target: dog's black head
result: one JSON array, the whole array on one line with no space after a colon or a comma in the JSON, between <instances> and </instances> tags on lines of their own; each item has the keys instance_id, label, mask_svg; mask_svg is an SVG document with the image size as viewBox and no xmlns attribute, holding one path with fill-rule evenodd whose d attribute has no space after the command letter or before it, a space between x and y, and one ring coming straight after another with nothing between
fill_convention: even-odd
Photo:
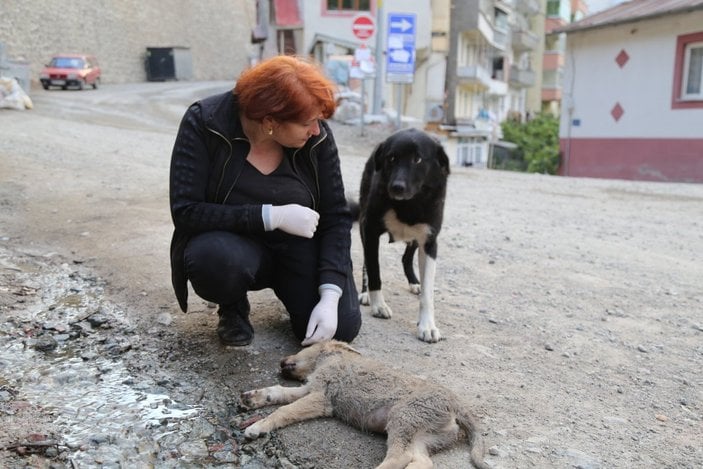
<instances>
[{"instance_id":1,"label":"dog's black head","mask_svg":"<svg viewBox=\"0 0 703 469\"><path fill-rule=\"evenodd\" d=\"M398 131L390 136L375 149L373 156L375 170L381 173L382 179L386 185L389 198L396 200L408 200L413 198L425 188L445 186L449 170L449 160L441 144L434 138L422 131L410 128Z\"/></svg>"}]
</instances>

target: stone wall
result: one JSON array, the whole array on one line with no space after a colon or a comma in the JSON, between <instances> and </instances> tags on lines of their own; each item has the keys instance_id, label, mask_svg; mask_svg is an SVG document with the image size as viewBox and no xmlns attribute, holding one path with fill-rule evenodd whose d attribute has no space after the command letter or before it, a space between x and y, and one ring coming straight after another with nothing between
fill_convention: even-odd
<instances>
[{"instance_id":1,"label":"stone wall","mask_svg":"<svg viewBox=\"0 0 703 469\"><path fill-rule=\"evenodd\" d=\"M122 83L146 81L145 55L147 47L188 47L192 56L193 80L234 80L249 63L252 56L258 53L258 48L250 44L250 34L256 18L255 0L74 0L56 1L34 0L0 0L0 39L8 59L25 60L30 64L32 81L36 84L42 67L53 54L78 52L96 55L103 72L102 83Z\"/></svg>"}]
</instances>

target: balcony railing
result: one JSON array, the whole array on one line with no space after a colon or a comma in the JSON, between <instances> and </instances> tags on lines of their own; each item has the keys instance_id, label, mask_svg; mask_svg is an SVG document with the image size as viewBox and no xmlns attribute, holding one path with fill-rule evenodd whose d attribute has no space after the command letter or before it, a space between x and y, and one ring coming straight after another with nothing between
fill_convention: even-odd
<instances>
[{"instance_id":1,"label":"balcony railing","mask_svg":"<svg viewBox=\"0 0 703 469\"><path fill-rule=\"evenodd\" d=\"M512 86L517 87L529 87L534 86L536 80L536 76L534 70L524 69L520 69L516 66L512 65L510 69L510 74L509 81Z\"/></svg>"},{"instance_id":2,"label":"balcony railing","mask_svg":"<svg viewBox=\"0 0 703 469\"><path fill-rule=\"evenodd\" d=\"M465 84L471 83L480 85L486 88L490 87L491 78L491 74L486 68L479 65L466 65L457 67L457 76L460 83Z\"/></svg>"},{"instance_id":3,"label":"balcony railing","mask_svg":"<svg viewBox=\"0 0 703 469\"><path fill-rule=\"evenodd\" d=\"M530 31L515 27L512 29L511 40L512 46L514 50L519 51L529 51L534 50L538 47L540 38L535 34Z\"/></svg>"},{"instance_id":4,"label":"balcony railing","mask_svg":"<svg viewBox=\"0 0 703 469\"><path fill-rule=\"evenodd\" d=\"M540 11L540 6L538 0L515 0L515 4L514 8L519 12L529 16L537 15Z\"/></svg>"}]
</instances>

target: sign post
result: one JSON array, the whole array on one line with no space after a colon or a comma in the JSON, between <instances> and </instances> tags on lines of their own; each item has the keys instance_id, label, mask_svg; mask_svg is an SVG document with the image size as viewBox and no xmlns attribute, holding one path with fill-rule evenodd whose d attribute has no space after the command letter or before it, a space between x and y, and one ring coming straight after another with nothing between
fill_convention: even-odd
<instances>
[{"instance_id":1,"label":"sign post","mask_svg":"<svg viewBox=\"0 0 703 469\"><path fill-rule=\"evenodd\" d=\"M415 59L416 15L412 13L388 13L387 51L386 74L386 81L389 83L396 83L397 89L397 123L396 127L400 129L401 117L401 90L400 85L414 82Z\"/></svg>"},{"instance_id":2,"label":"sign post","mask_svg":"<svg viewBox=\"0 0 703 469\"><path fill-rule=\"evenodd\" d=\"M354 58L352 62L352 66L350 72L350 77L361 79L361 100L360 123L360 132L361 136L364 136L364 112L366 100L365 91L365 83L367 79L376 77L376 69L374 59L369 48L364 43L360 47L355 50Z\"/></svg>"}]
</instances>

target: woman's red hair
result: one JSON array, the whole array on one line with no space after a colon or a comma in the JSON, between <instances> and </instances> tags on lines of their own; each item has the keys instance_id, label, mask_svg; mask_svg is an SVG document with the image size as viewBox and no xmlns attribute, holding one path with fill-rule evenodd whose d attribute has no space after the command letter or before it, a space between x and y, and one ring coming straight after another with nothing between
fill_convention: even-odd
<instances>
[{"instance_id":1,"label":"woman's red hair","mask_svg":"<svg viewBox=\"0 0 703 469\"><path fill-rule=\"evenodd\" d=\"M242 72L234 88L242 112L249 119L260 121L268 115L278 121L299 121L309 118L319 111L324 119L333 116L336 106L334 94L335 86L323 73L318 66L302 58L282 55L265 60Z\"/></svg>"}]
</instances>

